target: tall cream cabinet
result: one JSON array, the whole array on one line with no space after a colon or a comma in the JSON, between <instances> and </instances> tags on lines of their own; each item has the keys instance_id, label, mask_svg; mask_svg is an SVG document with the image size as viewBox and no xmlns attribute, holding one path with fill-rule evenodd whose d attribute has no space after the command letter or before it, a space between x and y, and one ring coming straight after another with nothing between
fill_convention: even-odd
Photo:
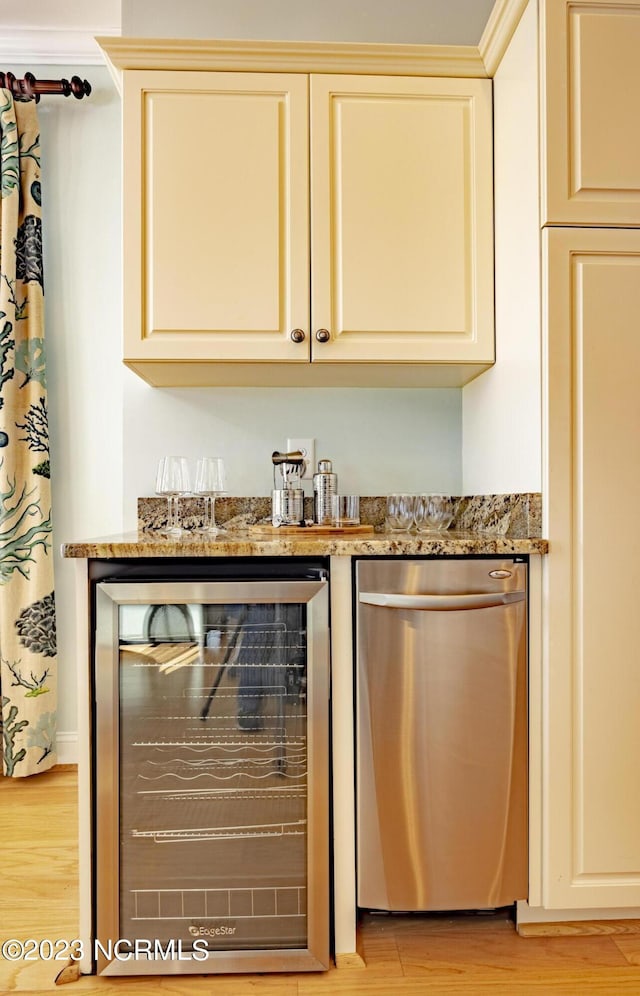
<instances>
[{"instance_id":1,"label":"tall cream cabinet","mask_svg":"<svg viewBox=\"0 0 640 996\"><path fill-rule=\"evenodd\" d=\"M542 49L544 61L542 114L543 166L542 222L548 224L619 226L640 225L640 130L637 125L640 106L640 0L548 0L541 5Z\"/></svg>"},{"instance_id":2,"label":"tall cream cabinet","mask_svg":"<svg viewBox=\"0 0 640 996\"><path fill-rule=\"evenodd\" d=\"M576 148L593 148L602 165L611 150L584 142L594 123L586 101L578 102L575 81L587 74L593 24L597 21L607 65L623 77L628 52L624 43L609 52L606 42L623 17L636 23L630 4L597 0L530 0L494 78L496 201L496 344L498 357L508 357L526 395L528 369L518 359L540 348L541 388L539 408L521 411L522 420L537 421L542 443L543 534L549 539L549 555L542 558L541 621L531 618L530 699L530 883L528 904L519 904L518 923L525 931L527 923L640 917L640 782L637 771L640 752L640 624L636 598L640 583L640 541L634 505L639 494L640 368L640 219L633 209L628 167L638 140L633 128L610 159L608 174L583 180L580 196L568 197L568 161L575 163ZM466 417L482 416L481 407L500 406L504 392L491 371L486 389ZM513 434L498 427L493 442L481 449L482 460L497 463L500 449L508 453ZM615 119L618 110L609 78L598 77L602 100L608 94L611 105L597 112ZM606 204L618 211L616 221L601 222ZM585 177L595 159L583 160ZM518 266L527 265L527 279L521 279ZM591 83L579 92L596 96ZM559 158L565 166L549 168ZM556 123L564 115L563 131Z\"/></svg>"},{"instance_id":3,"label":"tall cream cabinet","mask_svg":"<svg viewBox=\"0 0 640 996\"><path fill-rule=\"evenodd\" d=\"M640 619L637 594L640 589L640 554L635 527L635 508L640 491L640 392L637 385L640 368L640 230L547 228L543 234L543 258L545 262L548 418L547 515L551 549L546 568L547 681L547 825L543 905L565 908L640 907Z\"/></svg>"},{"instance_id":4,"label":"tall cream cabinet","mask_svg":"<svg viewBox=\"0 0 640 996\"><path fill-rule=\"evenodd\" d=\"M152 384L430 384L451 385L464 383L494 362L491 84L489 80L329 74L132 70L123 72L124 154L124 294L125 362Z\"/></svg>"},{"instance_id":5,"label":"tall cream cabinet","mask_svg":"<svg viewBox=\"0 0 640 996\"><path fill-rule=\"evenodd\" d=\"M640 89L640 3L623 0L540 0L542 235L542 276L545 418L544 502L551 549L545 567L546 745L548 767L543 802L545 821L543 905L553 908L640 908L640 788L636 762L640 749L640 625L636 604L640 572L640 549L626 503L640 492L640 464L638 460L640 340L637 331L640 308L640 164L640 139L634 126Z\"/></svg>"}]
</instances>

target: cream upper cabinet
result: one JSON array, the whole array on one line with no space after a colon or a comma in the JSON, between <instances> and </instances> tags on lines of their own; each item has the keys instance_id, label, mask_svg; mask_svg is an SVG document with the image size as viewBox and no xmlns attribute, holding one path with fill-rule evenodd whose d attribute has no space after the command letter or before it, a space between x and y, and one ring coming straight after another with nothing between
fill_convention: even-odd
<instances>
[{"instance_id":1,"label":"cream upper cabinet","mask_svg":"<svg viewBox=\"0 0 640 996\"><path fill-rule=\"evenodd\" d=\"M548 423L546 495L551 552L547 562L546 603L547 706L546 729L549 775L543 807L546 845L543 904L561 908L640 907L640 780L637 775L640 752L640 615L638 611L639 568L629 531L628 502L633 509L640 490L640 462L638 455L640 340L637 317L640 312L640 231L549 229L543 235L543 257L545 261Z\"/></svg>"},{"instance_id":2,"label":"cream upper cabinet","mask_svg":"<svg viewBox=\"0 0 640 996\"><path fill-rule=\"evenodd\" d=\"M455 385L463 383L494 362L491 89L490 80L279 73L137 70L123 72L124 128L124 270L125 362L151 383L162 385L215 384Z\"/></svg>"},{"instance_id":3,"label":"cream upper cabinet","mask_svg":"<svg viewBox=\"0 0 640 996\"><path fill-rule=\"evenodd\" d=\"M541 0L542 48L544 52L542 110L542 177L543 183L542 224L640 226L640 130L637 125L640 109L640 0Z\"/></svg>"},{"instance_id":4,"label":"cream upper cabinet","mask_svg":"<svg viewBox=\"0 0 640 996\"><path fill-rule=\"evenodd\" d=\"M309 330L308 166L308 76L291 74L131 72L124 73L124 281L125 359L134 365L146 360L167 364L204 361L272 360L309 362L309 335L297 342L293 329Z\"/></svg>"},{"instance_id":5,"label":"cream upper cabinet","mask_svg":"<svg viewBox=\"0 0 640 996\"><path fill-rule=\"evenodd\" d=\"M491 82L486 80L343 76L311 76L311 110L312 358L318 362L492 362L494 358ZM324 343L316 338L318 329L327 329L331 336Z\"/></svg>"}]
</instances>

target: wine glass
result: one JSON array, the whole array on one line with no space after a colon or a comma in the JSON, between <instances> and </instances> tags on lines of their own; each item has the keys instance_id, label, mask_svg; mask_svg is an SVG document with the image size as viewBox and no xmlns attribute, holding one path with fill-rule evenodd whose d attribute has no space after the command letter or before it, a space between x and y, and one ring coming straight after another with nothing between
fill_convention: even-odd
<instances>
[{"instance_id":1,"label":"wine glass","mask_svg":"<svg viewBox=\"0 0 640 996\"><path fill-rule=\"evenodd\" d=\"M167 533L171 535L181 535L182 531L180 520L179 498L190 492L190 479L188 463L185 457L179 456L165 456L159 460L156 482L156 494L167 496Z\"/></svg>"},{"instance_id":2,"label":"wine glass","mask_svg":"<svg viewBox=\"0 0 640 996\"><path fill-rule=\"evenodd\" d=\"M202 457L197 460L195 484L193 493L205 497L205 510L204 525L198 531L216 534L227 531L215 524L215 498L226 493L226 484L225 467L223 459L218 457Z\"/></svg>"}]
</instances>

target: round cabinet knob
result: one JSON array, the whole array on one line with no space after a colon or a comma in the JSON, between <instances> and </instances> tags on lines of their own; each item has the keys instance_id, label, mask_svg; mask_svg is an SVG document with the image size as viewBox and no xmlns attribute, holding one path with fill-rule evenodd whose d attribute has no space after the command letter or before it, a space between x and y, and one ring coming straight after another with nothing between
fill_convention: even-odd
<instances>
[{"instance_id":1,"label":"round cabinet knob","mask_svg":"<svg viewBox=\"0 0 640 996\"><path fill-rule=\"evenodd\" d=\"M296 343L300 343L304 341L305 337L305 333L301 328L297 328L291 331L290 337L292 341Z\"/></svg>"},{"instance_id":2,"label":"round cabinet knob","mask_svg":"<svg viewBox=\"0 0 640 996\"><path fill-rule=\"evenodd\" d=\"M326 329L322 328L317 330L315 335L318 342L322 342L322 343L330 341L330 332Z\"/></svg>"}]
</instances>

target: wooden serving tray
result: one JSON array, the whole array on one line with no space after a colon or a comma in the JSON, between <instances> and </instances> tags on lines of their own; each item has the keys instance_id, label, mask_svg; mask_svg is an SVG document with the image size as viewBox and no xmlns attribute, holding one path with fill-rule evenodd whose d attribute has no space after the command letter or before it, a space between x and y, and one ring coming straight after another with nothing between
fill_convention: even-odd
<instances>
[{"instance_id":1,"label":"wooden serving tray","mask_svg":"<svg viewBox=\"0 0 640 996\"><path fill-rule=\"evenodd\" d=\"M275 526L268 524L255 524L248 527L250 532L273 536L284 535L292 535L305 536L339 534L351 534L368 535L373 534L375 528L371 525L364 525L338 526L314 524L309 526Z\"/></svg>"}]
</instances>

